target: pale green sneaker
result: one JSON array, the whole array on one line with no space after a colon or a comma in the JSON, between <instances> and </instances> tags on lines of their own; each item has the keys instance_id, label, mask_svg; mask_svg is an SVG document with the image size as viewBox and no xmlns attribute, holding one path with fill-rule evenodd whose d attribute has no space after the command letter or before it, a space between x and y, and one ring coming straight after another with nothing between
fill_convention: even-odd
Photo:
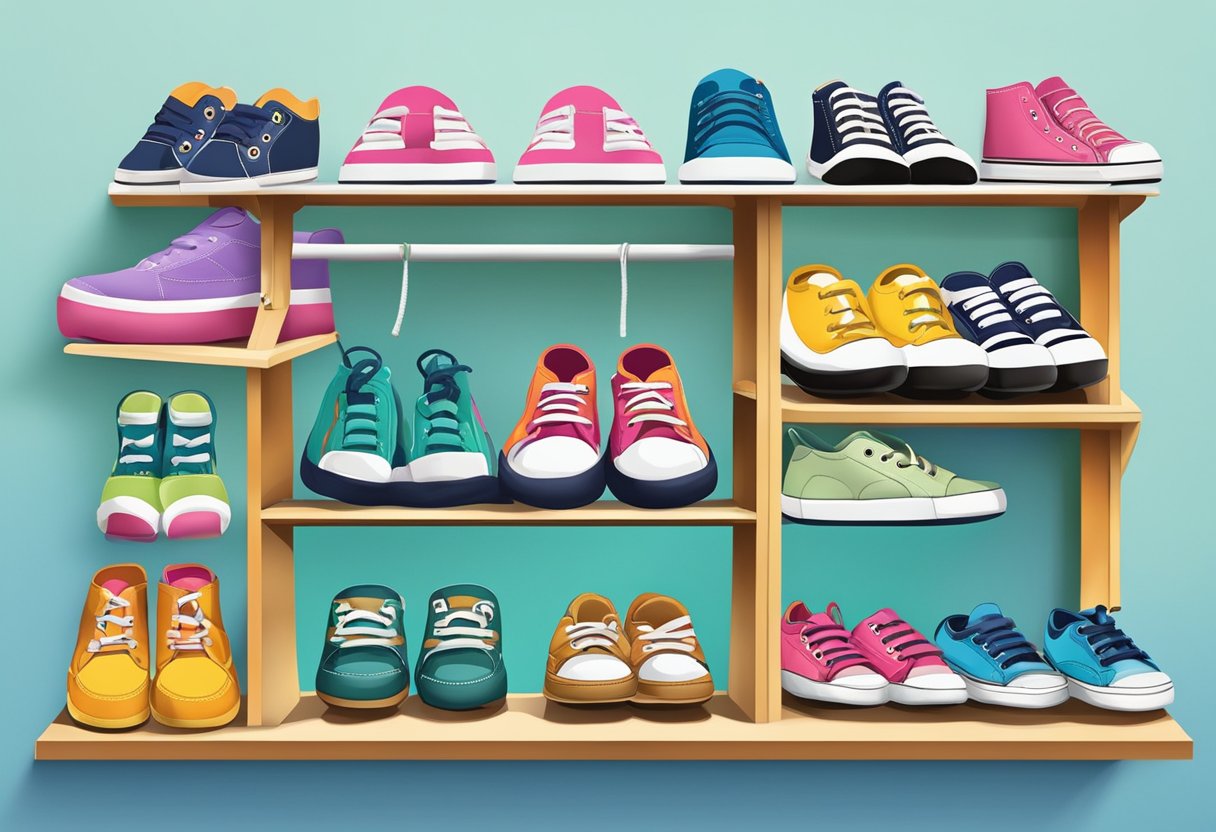
<instances>
[{"instance_id":1,"label":"pale green sneaker","mask_svg":"<svg viewBox=\"0 0 1216 832\"><path fill-rule=\"evenodd\" d=\"M217 472L214 438L216 416L213 404L205 394L197 391L185 391L174 394L166 403L165 434L160 495L163 508L162 526L169 539L207 538L222 535L229 525L231 513L227 492Z\"/></svg>"},{"instance_id":2,"label":"pale green sneaker","mask_svg":"<svg viewBox=\"0 0 1216 832\"><path fill-rule=\"evenodd\" d=\"M107 538L151 543L157 538L161 523L162 504L160 494L164 417L161 397L149 391L135 391L125 395L117 407L116 420L120 443L115 464L103 488L97 513L97 524Z\"/></svg>"},{"instance_id":3,"label":"pale green sneaker","mask_svg":"<svg viewBox=\"0 0 1216 832\"><path fill-rule=\"evenodd\" d=\"M973 522L999 516L1006 511L1006 495L997 483L965 479L920 457L901 439L875 431L857 431L832 447L804 428L788 427L788 436L794 446L782 486L782 513L792 521L808 523L879 524L947 524Z\"/></svg>"}]
</instances>

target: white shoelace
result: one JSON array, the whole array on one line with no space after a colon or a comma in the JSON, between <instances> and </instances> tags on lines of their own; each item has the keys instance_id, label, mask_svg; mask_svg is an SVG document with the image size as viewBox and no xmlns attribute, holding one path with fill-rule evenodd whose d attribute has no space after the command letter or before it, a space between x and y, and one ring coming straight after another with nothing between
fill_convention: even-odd
<instances>
[{"instance_id":1,"label":"white shoelace","mask_svg":"<svg viewBox=\"0 0 1216 832\"><path fill-rule=\"evenodd\" d=\"M841 135L841 145L847 145L862 139L875 140L889 147L891 142L887 129L880 115L877 102L874 97L853 88L845 86L837 89L829 97L838 131Z\"/></svg>"},{"instance_id":2,"label":"white shoelace","mask_svg":"<svg viewBox=\"0 0 1216 832\"><path fill-rule=\"evenodd\" d=\"M102 652L105 648L120 645L126 649L133 649L137 648L137 642L132 636L134 621L134 615L119 616L113 614L115 610L125 609L131 606L130 602L103 589L106 599L106 603L101 614L95 617L97 629L103 634L99 637L90 641L87 648L87 652L94 653ZM105 635L109 623L123 628L123 633L111 636Z\"/></svg>"},{"instance_id":3,"label":"white shoelace","mask_svg":"<svg viewBox=\"0 0 1216 832\"><path fill-rule=\"evenodd\" d=\"M399 638L400 634L396 628L396 609L384 603L377 612L353 608L350 604L343 602L334 610L339 619L329 642L339 644L339 650L356 646L378 646L393 647L395 639Z\"/></svg>"},{"instance_id":4,"label":"white shoelace","mask_svg":"<svg viewBox=\"0 0 1216 832\"><path fill-rule=\"evenodd\" d=\"M592 425L591 420L578 414L580 410L587 405L586 397L589 393L589 389L586 385L561 382L552 382L542 386L537 408L543 414L534 418L529 425L529 430L538 425L547 424L573 424Z\"/></svg>"},{"instance_id":5,"label":"white shoelace","mask_svg":"<svg viewBox=\"0 0 1216 832\"><path fill-rule=\"evenodd\" d=\"M565 628L571 647L581 651L595 646L612 648L619 640L620 636L617 621L607 624L600 622L592 622L576 623Z\"/></svg>"},{"instance_id":6,"label":"white shoelace","mask_svg":"<svg viewBox=\"0 0 1216 832\"><path fill-rule=\"evenodd\" d=\"M1012 305L1018 315L1025 318L1031 323L1036 323L1042 320L1063 316L1052 294L1032 277L1027 277L1003 284L1000 289L1007 302ZM1046 305L1049 307L1027 315L1034 307Z\"/></svg>"},{"instance_id":7,"label":"white shoelace","mask_svg":"<svg viewBox=\"0 0 1216 832\"><path fill-rule=\"evenodd\" d=\"M208 432L192 439L187 439L179 434L173 434L173 447L178 448L184 448L191 449L208 444L211 440L211 436ZM211 458L209 451L183 456L175 455L171 457L171 465L176 466L183 463L199 464L209 462Z\"/></svg>"},{"instance_id":8,"label":"white shoelace","mask_svg":"<svg viewBox=\"0 0 1216 832\"><path fill-rule=\"evenodd\" d=\"M434 653L458 648L476 648L486 650L495 649L496 632L487 627L494 617L494 605L488 601L482 600L477 602L471 610L454 610L435 621L431 635L444 640L428 650L423 659ZM466 622L476 626L453 626L453 622Z\"/></svg>"},{"instance_id":9,"label":"white shoelace","mask_svg":"<svg viewBox=\"0 0 1216 832\"><path fill-rule=\"evenodd\" d=\"M202 592L193 592L184 595L177 599L176 604L178 611L171 616L171 622L174 628L166 631L167 645L170 650L201 651L212 644L209 634L211 622L205 618L202 610L197 601ZM191 614L183 612L184 608L193 602L194 610Z\"/></svg>"},{"instance_id":10,"label":"white shoelace","mask_svg":"<svg viewBox=\"0 0 1216 832\"><path fill-rule=\"evenodd\" d=\"M1082 140L1092 145L1097 146L1113 142L1123 141L1123 136L1099 119L1077 94L1073 93L1057 101L1052 107L1052 111L1059 123L1064 124L1067 117L1076 112L1087 113L1088 117L1082 117L1076 126ZM1074 99L1081 102L1080 106L1073 107L1061 113L1060 109L1063 104Z\"/></svg>"},{"instance_id":11,"label":"white shoelace","mask_svg":"<svg viewBox=\"0 0 1216 832\"><path fill-rule=\"evenodd\" d=\"M527 150L569 149L574 147L574 118L576 110L572 104L564 107L542 114L536 126L533 138ZM624 111L612 108L604 108L602 112L605 128L603 149L608 152L623 150L652 150L652 146L635 120Z\"/></svg>"},{"instance_id":12,"label":"white shoelace","mask_svg":"<svg viewBox=\"0 0 1216 832\"><path fill-rule=\"evenodd\" d=\"M675 407L673 403L657 391L672 389L672 384L665 382L628 382L621 385L619 394L634 393L625 403L624 407L628 420L627 425L632 426L640 422L653 421L679 426L687 426L686 422L671 414Z\"/></svg>"},{"instance_id":13,"label":"white shoelace","mask_svg":"<svg viewBox=\"0 0 1216 832\"><path fill-rule=\"evenodd\" d=\"M947 139L935 124L925 108L923 98L913 90L900 86L892 89L888 94L887 100L893 117L903 136L905 144L913 146L930 139Z\"/></svg>"},{"instance_id":14,"label":"white shoelace","mask_svg":"<svg viewBox=\"0 0 1216 832\"><path fill-rule=\"evenodd\" d=\"M154 461L152 455L143 453L126 453L129 446L140 449L151 448L155 443L155 433L141 439L131 439L123 436L121 440L120 455L118 460L119 464L142 463L150 463Z\"/></svg>"},{"instance_id":15,"label":"white shoelace","mask_svg":"<svg viewBox=\"0 0 1216 832\"><path fill-rule=\"evenodd\" d=\"M659 650L673 650L691 653L697 649L695 644L686 643L683 639L695 638L695 633L691 625L691 620L689 616L682 616L666 623L657 628L644 624L638 624L639 633L638 640L648 642L642 647L643 652L653 652Z\"/></svg>"},{"instance_id":16,"label":"white shoelace","mask_svg":"<svg viewBox=\"0 0 1216 832\"><path fill-rule=\"evenodd\" d=\"M956 293L959 305L981 331L996 324L1013 320L1008 310L995 291L990 288L977 287ZM1007 341L1030 341L1029 337L1019 332L1010 331L996 335L980 343L981 348L988 351Z\"/></svg>"},{"instance_id":17,"label":"white shoelace","mask_svg":"<svg viewBox=\"0 0 1216 832\"><path fill-rule=\"evenodd\" d=\"M434 137L428 146L434 150L482 149L486 147L484 140L474 132L470 124L459 111L435 105L432 112L434 131ZM353 151L406 149L402 132L405 121L411 114L407 106L389 107L375 114L363 132Z\"/></svg>"}]
</instances>

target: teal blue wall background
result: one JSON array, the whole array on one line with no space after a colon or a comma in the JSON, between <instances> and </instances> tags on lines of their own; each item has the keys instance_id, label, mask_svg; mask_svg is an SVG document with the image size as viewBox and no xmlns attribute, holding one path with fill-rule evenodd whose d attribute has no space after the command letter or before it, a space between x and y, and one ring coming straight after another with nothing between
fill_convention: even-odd
<instances>
[{"instance_id":1,"label":"teal blue wall background","mask_svg":"<svg viewBox=\"0 0 1216 832\"><path fill-rule=\"evenodd\" d=\"M214 1L198 8L161 3L5 5L0 61L6 92L0 108L0 254L5 272L3 392L6 664L0 695L0 829L69 829L118 818L126 825L222 823L229 829L296 829L477 823L492 828L728 828L776 821L917 829L972 822L997 830L1025 826L1003 808L1032 806L1041 829L1212 828L1213 665L1208 609L1213 588L1211 407L1211 208L1210 7L1184 3L1020 4L870 2L863 9L802 2L605 4L381 2L293 4ZM1153 142L1167 162L1164 191L1123 224L1123 384L1145 411L1145 426L1124 483L1122 622L1177 680L1175 715L1196 740L1196 760L1186 763L763 763L33 764L33 740L62 705L64 673L88 576L107 562L138 558L153 576L167 563L199 559L220 573L228 626L244 666L243 376L239 371L67 358L53 321L53 296L69 277L127 266L205 216L205 211L114 209L104 193L112 169L175 84L196 78L233 86L246 101L279 84L322 101L322 179L328 179L385 94L413 82L435 85L453 97L495 152L506 180L550 94L576 82L604 86L641 123L674 174L682 157L689 93L702 74L727 64L752 72L771 86L786 141L798 158L810 143L810 90L834 76L870 91L897 77L924 94L940 126L978 157L985 87L1062 73L1121 131ZM657 339L676 354L701 427L729 463L729 269L721 264L631 268L630 340L617 339L617 277L613 266L424 266L413 270L406 328L398 342L388 339L398 275L396 266L349 264L334 268L339 325L346 341L382 347L411 395L414 357L425 347L444 346L475 367L474 390L499 443L517 418L528 374L540 348L567 339L588 348L606 378L623 346ZM514 690L537 690L552 623L574 593L593 588L623 604L647 588L675 594L689 605L720 683L726 681L730 542L723 530L444 530L301 531L296 549L300 678L310 688L327 598L352 581L385 580L404 591L412 639L426 594L446 581L476 579L498 590L505 607L507 661ZM852 620L890 603L923 628L980 600L998 600L1033 632L1050 606L1074 601L1077 585L1077 435L1071 432L907 431L902 433L929 457L963 474L1000 480L1010 494L1010 513L991 523L941 530L784 530L785 594L819 605L836 599ZM111 458L116 398L133 387L207 389L219 404L218 450L236 511L229 536L215 542L124 547L102 541L91 518ZM936 275L1023 258L1066 299L1076 301L1075 220L1067 210L790 210L785 223L786 264L829 261L866 283L885 265L912 260ZM298 227L339 226L356 241L729 242L729 215L718 209L306 210ZM298 448L336 356L324 352L297 362L295 430Z\"/></svg>"}]
</instances>

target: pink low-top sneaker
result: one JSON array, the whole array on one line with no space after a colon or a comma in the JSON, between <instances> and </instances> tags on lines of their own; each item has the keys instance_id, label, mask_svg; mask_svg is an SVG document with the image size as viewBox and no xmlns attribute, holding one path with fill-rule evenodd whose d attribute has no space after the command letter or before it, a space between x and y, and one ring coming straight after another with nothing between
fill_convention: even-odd
<instances>
[{"instance_id":1,"label":"pink low-top sneaker","mask_svg":"<svg viewBox=\"0 0 1216 832\"><path fill-rule=\"evenodd\" d=\"M922 634L888 608L880 610L858 623L851 633L851 643L889 681L890 701L906 705L941 705L962 703L968 699L964 680L947 666L939 649Z\"/></svg>"},{"instance_id":2,"label":"pink low-top sneaker","mask_svg":"<svg viewBox=\"0 0 1216 832\"><path fill-rule=\"evenodd\" d=\"M813 613L800 601L794 601L786 610L781 623L781 676L783 689L796 697L843 704L868 706L884 704L889 698L889 684L851 640L849 632L839 622L839 611L835 604L830 605L827 612Z\"/></svg>"},{"instance_id":3,"label":"pink low-top sneaker","mask_svg":"<svg viewBox=\"0 0 1216 832\"><path fill-rule=\"evenodd\" d=\"M419 183L476 184L495 182L496 166L491 152L450 98L437 90L424 86L411 86L396 91L385 99L347 156L339 172L339 183Z\"/></svg>"},{"instance_id":4,"label":"pink low-top sneaker","mask_svg":"<svg viewBox=\"0 0 1216 832\"><path fill-rule=\"evenodd\" d=\"M537 123L534 136L515 168L514 182L522 183L664 183L667 176L661 156L652 146L635 120L620 108L616 100L600 89L590 86L576 86L560 91L547 102Z\"/></svg>"},{"instance_id":5,"label":"pink low-top sneaker","mask_svg":"<svg viewBox=\"0 0 1216 832\"><path fill-rule=\"evenodd\" d=\"M1103 164L1103 171L1110 182L1159 182L1163 175L1163 164L1159 154L1151 144L1128 139L1098 118L1080 95L1059 76L1053 76L1041 82L1034 88L1040 100L1047 105L1056 122L1070 134L1093 149Z\"/></svg>"}]
</instances>

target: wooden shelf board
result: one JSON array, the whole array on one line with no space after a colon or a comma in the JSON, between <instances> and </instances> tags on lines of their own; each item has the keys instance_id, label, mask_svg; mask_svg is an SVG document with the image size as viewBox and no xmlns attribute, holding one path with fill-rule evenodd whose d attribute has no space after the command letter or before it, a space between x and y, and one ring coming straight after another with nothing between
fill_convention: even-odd
<instances>
[{"instance_id":1,"label":"wooden shelf board","mask_svg":"<svg viewBox=\"0 0 1216 832\"><path fill-rule=\"evenodd\" d=\"M1041 712L966 704L933 710L890 706L861 709L786 702L782 721L753 725L723 692L701 708L656 709L627 705L580 708L549 703L537 694L511 695L497 711L448 712L431 709L412 695L398 711L370 713L328 710L313 694L306 694L284 723L274 727L246 728L244 712L227 728L195 732L166 728L153 722L125 732L100 732L79 727L63 712L36 741L35 754L39 760L163 760L514 759L643 760L666 759L969 759L1191 759L1192 740L1166 712L1133 714L1103 711L1075 702Z\"/></svg>"},{"instance_id":2,"label":"wooden shelf board","mask_svg":"<svg viewBox=\"0 0 1216 832\"><path fill-rule=\"evenodd\" d=\"M63 351L67 354L126 359L266 369L334 343L338 337L337 333L328 333L283 342L270 349L248 349L245 341L239 341L202 345L113 344L88 342L73 342L66 345Z\"/></svg>"},{"instance_id":3,"label":"wooden shelf board","mask_svg":"<svg viewBox=\"0 0 1216 832\"><path fill-rule=\"evenodd\" d=\"M787 205L829 206L862 205L1024 205L1078 207L1090 196L1124 196L1144 198L1159 193L1155 186L1060 185L1044 184L980 184L969 186L859 186L845 187L817 184L732 186L728 185L518 185L507 183L456 186L402 185L348 185L329 182L312 182L251 190L247 188L201 192L176 185L138 186L111 184L108 193L116 206L219 206L234 200L283 196L304 205L534 205L620 204L635 205L730 205L738 197L779 197Z\"/></svg>"},{"instance_id":4,"label":"wooden shelf board","mask_svg":"<svg viewBox=\"0 0 1216 832\"><path fill-rule=\"evenodd\" d=\"M289 500L266 507L261 513L262 522L273 525L302 526L442 525L647 525L692 526L749 524L755 522L755 513L728 500L710 500L679 509L643 509L612 501L602 500L580 508L561 510L538 509L518 503L477 505L448 508L410 508L391 506L368 507L351 505L331 500Z\"/></svg>"},{"instance_id":5,"label":"wooden shelf board","mask_svg":"<svg viewBox=\"0 0 1216 832\"><path fill-rule=\"evenodd\" d=\"M787 384L782 387L782 422L794 423L888 425L949 425L983 427L1114 429L1141 422L1142 413L1127 395L1119 392L1117 403L1104 404L1090 401L1098 394L1085 390L999 401L974 395L958 400L927 402L886 395L849 399L828 399L811 396L793 385ZM755 398L755 383L741 380L734 385L735 394L749 398Z\"/></svg>"}]
</instances>

